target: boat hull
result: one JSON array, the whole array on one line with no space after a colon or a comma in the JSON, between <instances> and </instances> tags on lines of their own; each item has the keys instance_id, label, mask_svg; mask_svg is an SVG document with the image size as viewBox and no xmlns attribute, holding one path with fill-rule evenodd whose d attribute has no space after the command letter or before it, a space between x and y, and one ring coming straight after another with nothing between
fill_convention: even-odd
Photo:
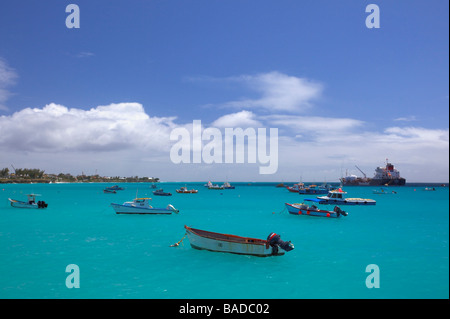
<instances>
[{"instance_id":1,"label":"boat hull","mask_svg":"<svg viewBox=\"0 0 450 319\"><path fill-rule=\"evenodd\" d=\"M38 205L36 203L32 204L27 203L25 202L12 199L9 199L11 206L17 208L35 209L38 209Z\"/></svg>"},{"instance_id":2,"label":"boat hull","mask_svg":"<svg viewBox=\"0 0 450 319\"><path fill-rule=\"evenodd\" d=\"M368 205L376 205L376 201L369 199L352 199L350 198L342 200L336 199L327 199L320 198L316 199L305 199L305 201L312 201L316 202L320 204L331 205L361 205L359 206Z\"/></svg>"},{"instance_id":3,"label":"boat hull","mask_svg":"<svg viewBox=\"0 0 450 319\"><path fill-rule=\"evenodd\" d=\"M314 194L312 195L319 194L327 194L328 192L328 190L326 189L303 189L305 190L300 190L297 192L301 195L307 195Z\"/></svg>"},{"instance_id":4,"label":"boat hull","mask_svg":"<svg viewBox=\"0 0 450 319\"><path fill-rule=\"evenodd\" d=\"M195 229L185 226L188 239L192 248L203 250L207 250L215 252L233 253L234 254L249 255L261 257L285 255L285 252L281 247L275 252L272 247L267 245L265 240L243 237L232 235L216 233Z\"/></svg>"},{"instance_id":5,"label":"boat hull","mask_svg":"<svg viewBox=\"0 0 450 319\"><path fill-rule=\"evenodd\" d=\"M405 178L393 178L391 179L387 178L385 179L371 179L364 181L363 181L359 179L353 180L349 180L341 179L342 184L345 186L382 186L386 185L393 186L403 186L407 183Z\"/></svg>"},{"instance_id":6,"label":"boat hull","mask_svg":"<svg viewBox=\"0 0 450 319\"><path fill-rule=\"evenodd\" d=\"M31 203L31 204L27 202L15 200L10 198L7 199L9 200L11 206L16 208L35 209L42 209L48 207L46 206L38 205L38 203Z\"/></svg>"},{"instance_id":7,"label":"boat hull","mask_svg":"<svg viewBox=\"0 0 450 319\"><path fill-rule=\"evenodd\" d=\"M154 192L152 193L156 196L172 196L172 194L170 193L158 192Z\"/></svg>"},{"instance_id":8,"label":"boat hull","mask_svg":"<svg viewBox=\"0 0 450 319\"><path fill-rule=\"evenodd\" d=\"M173 213L173 211L169 209L165 208L153 208L137 207L126 205L116 204L112 203L111 205L117 214L148 214L152 215L161 214L168 215Z\"/></svg>"},{"instance_id":9,"label":"boat hull","mask_svg":"<svg viewBox=\"0 0 450 319\"><path fill-rule=\"evenodd\" d=\"M372 186L380 186L384 185L395 186L404 186L406 182L406 179L402 178L397 178L399 179L371 179L369 183L371 187Z\"/></svg>"},{"instance_id":10,"label":"boat hull","mask_svg":"<svg viewBox=\"0 0 450 319\"><path fill-rule=\"evenodd\" d=\"M306 209L301 208L301 205L300 205L285 203L287 209L290 214L297 215L302 215L319 217L336 218L340 218L342 214L337 214L336 212L317 209L312 209L309 207Z\"/></svg>"}]
</instances>

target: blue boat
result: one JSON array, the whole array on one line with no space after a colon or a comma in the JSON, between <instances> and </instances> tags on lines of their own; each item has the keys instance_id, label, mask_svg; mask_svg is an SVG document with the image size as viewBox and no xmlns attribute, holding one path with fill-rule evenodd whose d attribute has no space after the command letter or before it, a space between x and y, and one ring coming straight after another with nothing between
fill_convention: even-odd
<instances>
[{"instance_id":1,"label":"blue boat","mask_svg":"<svg viewBox=\"0 0 450 319\"><path fill-rule=\"evenodd\" d=\"M229 182L226 182L221 186L225 189L235 189L235 186L232 186Z\"/></svg>"},{"instance_id":2,"label":"blue boat","mask_svg":"<svg viewBox=\"0 0 450 319\"><path fill-rule=\"evenodd\" d=\"M315 185L311 185L304 187L306 186L300 187L298 188L298 192L300 195L309 194L326 194L331 190L335 189L335 188L328 184L326 184L319 186Z\"/></svg>"},{"instance_id":3,"label":"blue boat","mask_svg":"<svg viewBox=\"0 0 450 319\"><path fill-rule=\"evenodd\" d=\"M106 186L105 190L124 190L124 188L122 187L117 186L119 185L113 185L115 186L107 187Z\"/></svg>"}]
</instances>

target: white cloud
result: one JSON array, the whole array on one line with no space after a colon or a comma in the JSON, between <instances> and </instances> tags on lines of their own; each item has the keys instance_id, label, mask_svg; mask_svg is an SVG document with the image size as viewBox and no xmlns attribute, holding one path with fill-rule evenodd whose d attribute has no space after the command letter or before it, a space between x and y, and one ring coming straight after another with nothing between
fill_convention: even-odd
<instances>
[{"instance_id":1,"label":"white cloud","mask_svg":"<svg viewBox=\"0 0 450 319\"><path fill-rule=\"evenodd\" d=\"M246 98L240 100L227 102L225 106L237 108L249 108L262 109L271 111L301 112L311 107L311 101L319 97L322 91L322 85L307 79L288 75L275 71L273 72L254 75L244 75L237 77L228 78L227 80L241 83L262 96L254 99Z\"/></svg>"},{"instance_id":2,"label":"white cloud","mask_svg":"<svg viewBox=\"0 0 450 319\"><path fill-rule=\"evenodd\" d=\"M199 82L236 84L247 91L247 95L239 99L222 103L220 106L228 108L247 109L263 110L266 112L281 112L298 113L303 112L311 107L314 100L321 97L323 86L319 83L306 78L292 76L276 71L271 72L252 75L243 75L224 78L215 78L204 76L185 78L191 82ZM257 97L247 97L254 95Z\"/></svg>"},{"instance_id":3,"label":"white cloud","mask_svg":"<svg viewBox=\"0 0 450 319\"><path fill-rule=\"evenodd\" d=\"M449 131L440 129L427 129L419 127L391 127L386 129L385 128L385 133L398 137L400 139L408 139L414 143L420 142L425 143L431 142L432 143L439 143L443 146L448 145L449 141Z\"/></svg>"},{"instance_id":4,"label":"white cloud","mask_svg":"<svg viewBox=\"0 0 450 319\"><path fill-rule=\"evenodd\" d=\"M5 103L9 98L12 94L8 89L11 85L15 84L15 82L18 76L15 70L10 67L9 66L4 59L0 58L0 110L2 110L7 111L8 109Z\"/></svg>"},{"instance_id":5,"label":"white cloud","mask_svg":"<svg viewBox=\"0 0 450 319\"><path fill-rule=\"evenodd\" d=\"M80 58L84 58L88 57L95 56L95 54L91 52L84 51L79 53L74 57Z\"/></svg>"},{"instance_id":6,"label":"white cloud","mask_svg":"<svg viewBox=\"0 0 450 319\"><path fill-rule=\"evenodd\" d=\"M266 120L270 126L280 127L280 126L288 128L291 133L299 133L307 135L323 135L330 136L331 133L341 133L351 131L355 129L360 128L364 125L364 122L359 120L348 118L336 118L312 116L303 116L281 115L268 115L260 118Z\"/></svg>"},{"instance_id":7,"label":"white cloud","mask_svg":"<svg viewBox=\"0 0 450 319\"><path fill-rule=\"evenodd\" d=\"M146 114L142 105L138 103L122 103L96 107L89 110L71 109L61 105L51 103L42 108L27 108L8 116L0 116L0 149L11 151L16 150L42 152L75 151L112 151L132 149L159 150L167 149L167 143L171 128L175 126L173 122L174 117L151 117Z\"/></svg>"},{"instance_id":8,"label":"white cloud","mask_svg":"<svg viewBox=\"0 0 450 319\"><path fill-rule=\"evenodd\" d=\"M393 120L396 121L402 121L406 122L417 121L417 120L416 116L410 115L412 116L400 117Z\"/></svg>"},{"instance_id":9,"label":"white cloud","mask_svg":"<svg viewBox=\"0 0 450 319\"><path fill-rule=\"evenodd\" d=\"M214 127L224 128L229 127L229 128L236 127L246 128L247 127L260 127L263 125L254 118L256 118L255 114L249 111L243 110L243 111L235 113L225 115L219 118L210 125Z\"/></svg>"}]
</instances>

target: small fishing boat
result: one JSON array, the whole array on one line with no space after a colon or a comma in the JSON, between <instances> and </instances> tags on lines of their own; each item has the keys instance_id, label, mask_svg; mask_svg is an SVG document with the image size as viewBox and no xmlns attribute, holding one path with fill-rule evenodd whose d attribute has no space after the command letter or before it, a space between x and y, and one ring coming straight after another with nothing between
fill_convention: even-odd
<instances>
[{"instance_id":1,"label":"small fishing boat","mask_svg":"<svg viewBox=\"0 0 450 319\"><path fill-rule=\"evenodd\" d=\"M297 183L292 186L288 186L286 187L289 192L291 192L298 193L300 189L304 188L304 184L302 183Z\"/></svg>"},{"instance_id":2,"label":"small fishing boat","mask_svg":"<svg viewBox=\"0 0 450 319\"><path fill-rule=\"evenodd\" d=\"M435 187L427 187L422 190L426 191L435 191L436 190Z\"/></svg>"},{"instance_id":3,"label":"small fishing boat","mask_svg":"<svg viewBox=\"0 0 450 319\"><path fill-rule=\"evenodd\" d=\"M220 186L217 184L213 184L209 181L207 184L207 188L209 189L216 190L223 190L224 188L224 186Z\"/></svg>"},{"instance_id":4,"label":"small fishing boat","mask_svg":"<svg viewBox=\"0 0 450 319\"><path fill-rule=\"evenodd\" d=\"M346 216L349 214L342 210L337 206L334 207L333 211L323 210L320 209L314 205L309 206L303 203L299 204L300 203L288 204L290 203L285 203L287 209L290 214L297 215L316 216L321 217L338 218L342 216Z\"/></svg>"},{"instance_id":5,"label":"small fishing boat","mask_svg":"<svg viewBox=\"0 0 450 319\"><path fill-rule=\"evenodd\" d=\"M188 187L180 187L180 189L177 189L176 192L179 193L189 194L193 193L197 193L198 191L199 190L192 189L190 190L186 188Z\"/></svg>"},{"instance_id":6,"label":"small fishing boat","mask_svg":"<svg viewBox=\"0 0 450 319\"><path fill-rule=\"evenodd\" d=\"M170 204L166 206L168 207L162 208L155 208L150 205L149 202L152 198L136 198L131 202L124 202L123 204L119 204L111 203L111 205L117 214L172 214L173 212L177 213L180 211L176 209Z\"/></svg>"},{"instance_id":7,"label":"small fishing boat","mask_svg":"<svg viewBox=\"0 0 450 319\"><path fill-rule=\"evenodd\" d=\"M376 201L372 199L356 198L345 198L346 192L340 188L336 190L332 190L328 192L327 196L319 196L315 199L305 199L305 201L311 201L316 202L320 204L326 204L349 205L376 205Z\"/></svg>"},{"instance_id":8,"label":"small fishing boat","mask_svg":"<svg viewBox=\"0 0 450 319\"><path fill-rule=\"evenodd\" d=\"M228 182L226 182L222 185L223 189L235 189L235 186L233 186Z\"/></svg>"},{"instance_id":9,"label":"small fishing boat","mask_svg":"<svg viewBox=\"0 0 450 319\"><path fill-rule=\"evenodd\" d=\"M294 245L289 241L285 242L281 240L279 235L272 233L268 236L267 240L244 237L234 235L224 234L201 230L185 226L187 236L189 240L191 247L196 249L230 253L248 255L258 256L262 257L267 256L278 256L283 255L288 251L294 249Z\"/></svg>"},{"instance_id":10,"label":"small fishing boat","mask_svg":"<svg viewBox=\"0 0 450 319\"><path fill-rule=\"evenodd\" d=\"M36 196L41 196L38 194L26 194L27 198L28 198L26 202L24 201L15 200L10 198L8 198L12 207L20 208L24 208L39 209L47 208L48 204L44 201L40 201L36 202Z\"/></svg>"},{"instance_id":11,"label":"small fishing boat","mask_svg":"<svg viewBox=\"0 0 450 319\"><path fill-rule=\"evenodd\" d=\"M120 187L117 185L113 185L115 186L107 187L106 186L105 190L123 190L126 188Z\"/></svg>"},{"instance_id":12,"label":"small fishing boat","mask_svg":"<svg viewBox=\"0 0 450 319\"><path fill-rule=\"evenodd\" d=\"M172 196L172 193L168 192L164 192L163 189L159 189L154 191L153 190L153 194L157 196Z\"/></svg>"},{"instance_id":13,"label":"small fishing boat","mask_svg":"<svg viewBox=\"0 0 450 319\"><path fill-rule=\"evenodd\" d=\"M381 195L390 194L397 194L397 192L396 191L392 191L390 192L383 188L380 188L380 190L373 190L373 194L383 194Z\"/></svg>"},{"instance_id":14,"label":"small fishing boat","mask_svg":"<svg viewBox=\"0 0 450 319\"><path fill-rule=\"evenodd\" d=\"M311 194L327 194L330 190L334 189L331 185L325 184L326 185L319 186L315 185L311 185L307 186L299 187L298 192L300 195Z\"/></svg>"}]
</instances>

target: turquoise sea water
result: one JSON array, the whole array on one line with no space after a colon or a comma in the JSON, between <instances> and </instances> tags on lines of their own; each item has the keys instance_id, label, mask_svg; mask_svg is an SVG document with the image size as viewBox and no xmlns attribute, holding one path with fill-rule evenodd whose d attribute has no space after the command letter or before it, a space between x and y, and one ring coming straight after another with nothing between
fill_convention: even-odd
<instances>
[{"instance_id":1,"label":"turquoise sea water","mask_svg":"<svg viewBox=\"0 0 450 319\"><path fill-rule=\"evenodd\" d=\"M347 187L348 197L360 197L377 199L377 206L342 206L350 215L339 219L289 215L284 209L284 202L296 203L309 196L290 193L284 188L274 188L275 184L236 183L236 190L207 190L202 183L161 183L164 190L174 193L171 197L153 196L148 184L120 184L127 189L114 194L103 194L102 189L111 184L0 184L0 298L155 298L159 299L232 298L449 298L449 188L436 187L436 191L423 191L424 186L389 187L399 193L395 195L373 195L374 187ZM207 230L264 239L272 232L280 233L282 240L291 240L296 248L283 256L265 258L203 251L191 249L187 237L179 247L169 247L184 236L184 225ZM140 197L147 195L153 198L151 205L164 207L170 203L180 210L180 214L164 215L116 215L109 204L132 200L137 192ZM9 206L8 197L24 200L29 192L37 193L50 205L44 210L17 209ZM366 267L369 263L378 265L380 272L380 288L366 288ZM70 264L77 264L80 270L80 288L66 288L66 266ZM175 189L185 185L199 190L199 194L176 194Z\"/></svg>"}]
</instances>

